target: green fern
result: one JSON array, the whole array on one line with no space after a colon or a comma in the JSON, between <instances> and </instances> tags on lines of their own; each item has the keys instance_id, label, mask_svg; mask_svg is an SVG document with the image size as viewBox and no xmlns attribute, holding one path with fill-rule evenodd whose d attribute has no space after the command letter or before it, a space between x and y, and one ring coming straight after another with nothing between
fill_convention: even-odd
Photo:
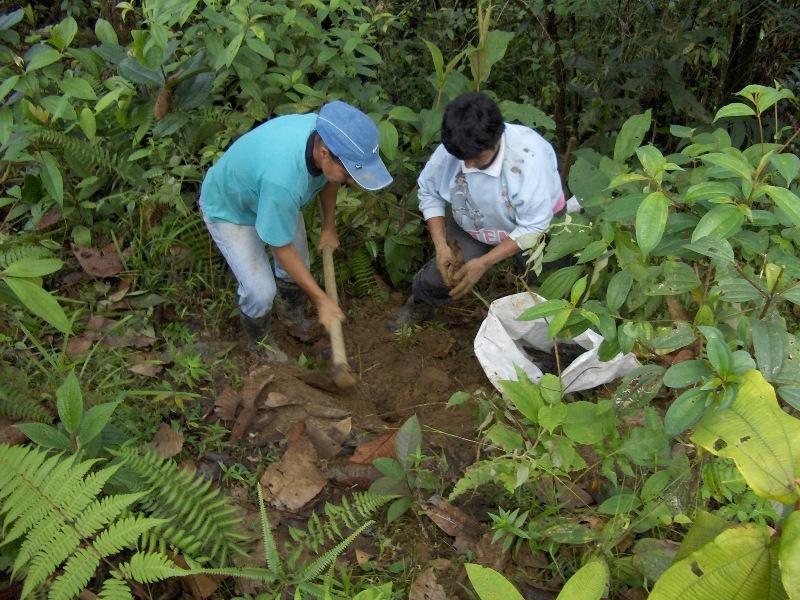
<instances>
[{"instance_id":1,"label":"green fern","mask_svg":"<svg viewBox=\"0 0 800 600\"><path fill-rule=\"evenodd\" d=\"M377 510L396 497L392 495L380 495L367 492L356 492L349 501L347 497L342 497L341 504L326 503L324 509L324 517L320 518L317 513L313 513L309 520L305 531L294 528L289 528L290 535L294 541L298 543L295 548L300 551L310 551L316 553L327 544L341 539L347 531L352 530L365 520L371 517Z\"/></svg>"},{"instance_id":2,"label":"green fern","mask_svg":"<svg viewBox=\"0 0 800 600\"><path fill-rule=\"evenodd\" d=\"M101 563L124 549L134 545L144 532L161 524L161 520L137 514L122 516L127 508L144 497L144 493L100 497L101 490L118 469L119 465L92 471L98 460L79 461L75 456L50 455L40 448L0 445L0 515L5 544L19 540L20 546L12 570L12 580L25 573L21 598L27 598L56 574L50 586L49 599L68 600L77 596L90 580ZM185 572L170 562L168 568L163 564L156 570L149 562L140 570L120 571L118 575L140 582L154 581Z\"/></svg>"},{"instance_id":3,"label":"green fern","mask_svg":"<svg viewBox=\"0 0 800 600\"><path fill-rule=\"evenodd\" d=\"M63 153L69 153L83 163L98 168L106 175L113 177L120 177L127 182L135 185L141 182L141 168L127 160L127 155L120 155L111 152L106 148L99 144L84 141L76 137L59 131L42 129L31 134L32 142L60 149Z\"/></svg>"},{"instance_id":4,"label":"green fern","mask_svg":"<svg viewBox=\"0 0 800 600\"><path fill-rule=\"evenodd\" d=\"M375 276L375 271L371 260L367 252L362 248L357 248L350 256L348 263L351 272L351 276L355 284L356 292L361 296L383 297L385 293L377 284Z\"/></svg>"},{"instance_id":5,"label":"green fern","mask_svg":"<svg viewBox=\"0 0 800 600\"><path fill-rule=\"evenodd\" d=\"M343 540L340 536L337 544L313 561L296 569L290 560L291 570L284 569L272 532L265 506L260 484L257 486L258 498L266 563L266 567L253 567L212 569L196 568L192 572L215 576L227 576L248 578L270 584L282 590L280 597L289 589L302 589L321 576L324 571L333 564L337 557L346 550L363 531L375 523L368 519ZM390 499L362 493L361 500L354 502L367 511L373 511ZM353 507L350 511L359 509Z\"/></svg>"},{"instance_id":6,"label":"green fern","mask_svg":"<svg viewBox=\"0 0 800 600\"><path fill-rule=\"evenodd\" d=\"M0 415L19 420L52 423L54 418L31 393L27 384L27 377L23 371L9 366L0 367Z\"/></svg>"},{"instance_id":7,"label":"green fern","mask_svg":"<svg viewBox=\"0 0 800 600\"><path fill-rule=\"evenodd\" d=\"M201 475L179 468L174 461L161 458L149 449L142 454L134 447L113 452L143 481L143 485L151 491L142 502L143 509L149 514L163 520L163 524L146 533L141 540L144 548L166 552L169 546L191 556L204 555L219 564L224 564L232 553L247 556L241 543L249 539L238 527L242 519L236 515L236 509L212 482ZM190 529L185 529L184 524L190 524Z\"/></svg>"}]
</instances>

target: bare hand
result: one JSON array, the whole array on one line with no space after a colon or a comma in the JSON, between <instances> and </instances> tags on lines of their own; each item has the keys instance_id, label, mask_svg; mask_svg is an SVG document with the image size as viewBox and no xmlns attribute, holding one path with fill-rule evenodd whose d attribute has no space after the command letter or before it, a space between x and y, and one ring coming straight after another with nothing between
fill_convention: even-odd
<instances>
[{"instance_id":1,"label":"bare hand","mask_svg":"<svg viewBox=\"0 0 800 600\"><path fill-rule=\"evenodd\" d=\"M449 295L454 299L458 299L468 294L485 273L488 268L480 259L472 259L464 264L456 273L454 278L458 283L450 290Z\"/></svg>"},{"instance_id":2,"label":"bare hand","mask_svg":"<svg viewBox=\"0 0 800 600\"><path fill-rule=\"evenodd\" d=\"M454 262L455 258L452 251L449 246L445 245L442 249L436 252L435 260L437 269L447 287L451 287L455 283L451 278L449 273L450 269Z\"/></svg>"},{"instance_id":3,"label":"bare hand","mask_svg":"<svg viewBox=\"0 0 800 600\"><path fill-rule=\"evenodd\" d=\"M318 322L329 332L333 320L336 319L341 322L345 321L346 318L343 312L338 305L331 300L328 296L325 296L319 300L316 306L318 313Z\"/></svg>"},{"instance_id":4,"label":"bare hand","mask_svg":"<svg viewBox=\"0 0 800 600\"><path fill-rule=\"evenodd\" d=\"M332 251L338 249L340 245L339 241L338 236L335 230L321 230L319 241L317 245L317 250L321 251L328 246Z\"/></svg>"}]
</instances>

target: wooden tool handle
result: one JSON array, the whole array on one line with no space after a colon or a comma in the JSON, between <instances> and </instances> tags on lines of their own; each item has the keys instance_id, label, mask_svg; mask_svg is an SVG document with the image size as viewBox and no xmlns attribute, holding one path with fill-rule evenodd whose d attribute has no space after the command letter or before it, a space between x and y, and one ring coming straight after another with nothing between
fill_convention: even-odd
<instances>
[{"instance_id":1,"label":"wooden tool handle","mask_svg":"<svg viewBox=\"0 0 800 600\"><path fill-rule=\"evenodd\" d=\"M339 365L347 366L349 370L344 342L341 321L337 318L333 318L330 324L330 335L332 350L332 361L334 366ZM333 260L333 250L327 247L322 250L325 291L329 298L338 305L338 294L336 285L335 272Z\"/></svg>"}]
</instances>

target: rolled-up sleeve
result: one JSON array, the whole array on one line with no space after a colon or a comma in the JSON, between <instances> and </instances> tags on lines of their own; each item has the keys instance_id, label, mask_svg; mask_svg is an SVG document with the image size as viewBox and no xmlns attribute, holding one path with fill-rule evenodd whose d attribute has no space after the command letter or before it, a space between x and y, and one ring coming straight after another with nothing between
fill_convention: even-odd
<instances>
[{"instance_id":1,"label":"rolled-up sleeve","mask_svg":"<svg viewBox=\"0 0 800 600\"><path fill-rule=\"evenodd\" d=\"M425 220L435 217L443 217L446 213L446 201L439 191L446 165L446 153L443 146L439 146L426 164L417 181L418 187L419 209L422 213Z\"/></svg>"},{"instance_id":2,"label":"rolled-up sleeve","mask_svg":"<svg viewBox=\"0 0 800 600\"><path fill-rule=\"evenodd\" d=\"M518 240L526 235L546 232L553 217L553 211L563 194L554 151L550 149L547 160L532 161L527 166L526 173L514 202L516 227L509 233L509 237L519 244L525 250L528 244L523 244Z\"/></svg>"}]
</instances>

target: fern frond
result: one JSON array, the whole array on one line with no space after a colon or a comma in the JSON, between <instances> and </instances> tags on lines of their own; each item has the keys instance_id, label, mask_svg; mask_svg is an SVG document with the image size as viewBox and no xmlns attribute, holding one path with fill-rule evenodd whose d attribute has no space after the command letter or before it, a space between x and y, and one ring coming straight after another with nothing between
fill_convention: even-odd
<instances>
[{"instance_id":1,"label":"fern frond","mask_svg":"<svg viewBox=\"0 0 800 600\"><path fill-rule=\"evenodd\" d=\"M381 297L384 293L382 289L377 285L374 268L370 257L364 248L359 248L351 253L348 263L357 294L361 296Z\"/></svg>"},{"instance_id":2,"label":"fern frond","mask_svg":"<svg viewBox=\"0 0 800 600\"><path fill-rule=\"evenodd\" d=\"M93 543L94 547L99 554L105 557L117 553L126 547L134 544L141 536L145 532L163 523L164 519L155 519L142 517L137 515L133 515L119 520L111 525L107 529L97 536Z\"/></svg>"},{"instance_id":3,"label":"fern frond","mask_svg":"<svg viewBox=\"0 0 800 600\"><path fill-rule=\"evenodd\" d=\"M152 583L174 577L187 575L191 573L178 567L164 554L155 552L136 552L128 562L119 565L118 570L125 578L141 583Z\"/></svg>"},{"instance_id":4,"label":"fern frond","mask_svg":"<svg viewBox=\"0 0 800 600\"><path fill-rule=\"evenodd\" d=\"M113 177L120 177L129 183L136 185L140 183L141 168L127 160L127 155L119 155L110 151L101 144L84 141L72 135L59 131L47 129L41 129L31 134L31 140L35 143L57 148L64 153L68 153L75 157L81 162L101 170L103 174Z\"/></svg>"},{"instance_id":5,"label":"fern frond","mask_svg":"<svg viewBox=\"0 0 800 600\"><path fill-rule=\"evenodd\" d=\"M70 600L79 594L89 581L99 565L101 558L89 548L82 548L72 555L65 565L64 572L51 585L49 597L52 600ZM26 586L31 578L26 578ZM23 598L25 593L23 588Z\"/></svg>"},{"instance_id":6,"label":"fern frond","mask_svg":"<svg viewBox=\"0 0 800 600\"><path fill-rule=\"evenodd\" d=\"M106 579L98 595L99 600L133 600L133 596L127 583L121 579L115 576L113 576Z\"/></svg>"},{"instance_id":7,"label":"fern frond","mask_svg":"<svg viewBox=\"0 0 800 600\"><path fill-rule=\"evenodd\" d=\"M313 562L302 569L297 579L298 583L311 581L319 577L326 568L331 565L340 554L345 551L360 534L366 529L375 523L369 520L334 547L329 550Z\"/></svg>"},{"instance_id":8,"label":"fern frond","mask_svg":"<svg viewBox=\"0 0 800 600\"><path fill-rule=\"evenodd\" d=\"M33 397L27 384L27 376L20 370L6 365L0 371L0 415L16 420L31 421L49 423L53 423L53 416L44 408L39 399Z\"/></svg>"},{"instance_id":9,"label":"fern frond","mask_svg":"<svg viewBox=\"0 0 800 600\"><path fill-rule=\"evenodd\" d=\"M303 549L316 553L327 544L340 541L345 532L351 530L366 519L370 518L380 508L398 496L392 495L383 495L366 492L357 492L350 499L343 497L340 504L325 503L323 520L314 512L309 519L305 531L294 529L290 530L293 540L299 543Z\"/></svg>"},{"instance_id":10,"label":"fern frond","mask_svg":"<svg viewBox=\"0 0 800 600\"><path fill-rule=\"evenodd\" d=\"M271 583L277 580L275 573L268 569L260 567L237 567L233 568L224 568L214 569L204 568L193 571L193 573L200 573L211 576L230 577L239 577L267 583Z\"/></svg>"},{"instance_id":11,"label":"fern frond","mask_svg":"<svg viewBox=\"0 0 800 600\"><path fill-rule=\"evenodd\" d=\"M283 569L281 561L268 518L263 498L261 483L257 483L257 490L260 516L266 561L268 566L271 571L277 574L282 574Z\"/></svg>"},{"instance_id":12,"label":"fern frond","mask_svg":"<svg viewBox=\"0 0 800 600\"><path fill-rule=\"evenodd\" d=\"M171 524L192 523L191 533L178 529L184 545L194 545L201 540L202 552L223 565L229 554L234 552L246 557L242 542L249 539L238 527L242 520L236 513L236 509L212 482L201 475L180 469L174 461L161 458L149 449L142 455L136 449L129 448L114 452L143 480L144 485L152 491L143 502L144 509L154 517L168 520ZM167 531L170 524L153 531L155 536ZM149 548L154 546L151 538Z\"/></svg>"},{"instance_id":13,"label":"fern frond","mask_svg":"<svg viewBox=\"0 0 800 600\"><path fill-rule=\"evenodd\" d=\"M0 252L0 269L4 269L14 263L24 259L30 259L49 258L54 255L50 250L40 245L26 244L14 245L7 250Z\"/></svg>"}]
</instances>

